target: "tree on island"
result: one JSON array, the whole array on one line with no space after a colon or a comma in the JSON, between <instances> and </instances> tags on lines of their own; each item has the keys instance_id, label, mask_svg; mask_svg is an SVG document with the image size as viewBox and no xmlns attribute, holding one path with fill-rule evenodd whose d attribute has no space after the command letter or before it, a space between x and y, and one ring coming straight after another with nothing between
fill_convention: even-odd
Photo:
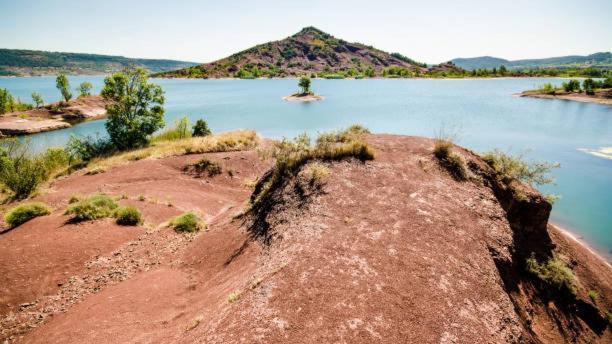
<instances>
[{"instance_id":1,"label":"tree on island","mask_svg":"<svg viewBox=\"0 0 612 344\"><path fill-rule=\"evenodd\" d=\"M593 95L595 94L594 90L595 86L594 80L590 78L583 80L583 88L586 94L589 95Z\"/></svg>"},{"instance_id":2,"label":"tree on island","mask_svg":"<svg viewBox=\"0 0 612 344\"><path fill-rule=\"evenodd\" d=\"M31 97L34 102L36 107L39 108L43 106L44 104L43 98L42 97L40 93L36 92L32 92Z\"/></svg>"},{"instance_id":3,"label":"tree on island","mask_svg":"<svg viewBox=\"0 0 612 344\"><path fill-rule=\"evenodd\" d=\"M303 76L305 77L301 77L298 85L301 89L301 94L305 95L310 94L312 93L310 89L311 84L311 80L309 77Z\"/></svg>"},{"instance_id":4,"label":"tree on island","mask_svg":"<svg viewBox=\"0 0 612 344\"><path fill-rule=\"evenodd\" d=\"M79 97L83 97L91 95L91 90L93 87L93 85L89 82L83 82L77 87L77 91L79 91Z\"/></svg>"},{"instance_id":5,"label":"tree on island","mask_svg":"<svg viewBox=\"0 0 612 344\"><path fill-rule=\"evenodd\" d=\"M56 86L60 91L62 96L66 102L70 100L72 98L72 94L70 91L70 86L69 81L65 74L63 73L59 73L56 79Z\"/></svg>"},{"instance_id":6,"label":"tree on island","mask_svg":"<svg viewBox=\"0 0 612 344\"><path fill-rule=\"evenodd\" d=\"M108 119L106 123L106 128L113 146L120 150L125 150L146 145L148 141L148 137L156 131L164 126L164 110L163 105L165 100L162 88L158 85L149 83L146 71L141 68L135 68L107 77L104 81L104 86L101 94L105 99L113 101L107 107Z\"/></svg>"}]
</instances>

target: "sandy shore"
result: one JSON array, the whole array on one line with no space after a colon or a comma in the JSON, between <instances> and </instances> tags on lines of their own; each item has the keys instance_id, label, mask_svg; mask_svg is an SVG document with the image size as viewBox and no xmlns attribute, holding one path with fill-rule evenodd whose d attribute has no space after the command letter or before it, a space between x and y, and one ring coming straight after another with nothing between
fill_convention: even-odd
<instances>
[{"instance_id":1,"label":"sandy shore","mask_svg":"<svg viewBox=\"0 0 612 344\"><path fill-rule=\"evenodd\" d=\"M612 105L612 99L609 95L611 94L612 90L609 89L597 91L595 95L591 96L587 95L583 93L561 93L554 95L540 93L539 91L525 91L515 95L522 97L528 97L544 99L555 99L572 101L594 103L605 105Z\"/></svg>"},{"instance_id":2,"label":"sandy shore","mask_svg":"<svg viewBox=\"0 0 612 344\"><path fill-rule=\"evenodd\" d=\"M283 100L288 101L308 102L313 101L319 101L324 99L324 97L315 94L305 95L299 95L296 94L284 97L283 96Z\"/></svg>"}]
</instances>

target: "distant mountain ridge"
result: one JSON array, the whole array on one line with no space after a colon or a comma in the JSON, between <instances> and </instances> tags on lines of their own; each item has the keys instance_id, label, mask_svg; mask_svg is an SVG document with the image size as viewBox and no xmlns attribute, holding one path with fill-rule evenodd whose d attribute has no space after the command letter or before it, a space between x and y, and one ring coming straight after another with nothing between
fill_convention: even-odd
<instances>
[{"instance_id":1,"label":"distant mountain ridge","mask_svg":"<svg viewBox=\"0 0 612 344\"><path fill-rule=\"evenodd\" d=\"M152 59L130 58L119 56L77 53L53 52L30 50L6 49L0 49L0 75L12 75L16 76L23 75L44 75L55 74L61 71L71 74L105 74L118 71L128 66L140 66L152 72L159 72L178 69L196 65L198 64L194 62L179 61L164 59Z\"/></svg>"},{"instance_id":2,"label":"distant mountain ridge","mask_svg":"<svg viewBox=\"0 0 612 344\"><path fill-rule=\"evenodd\" d=\"M262 77L286 77L316 74L318 76L322 75L344 77L354 77L363 76L367 77L384 75L396 77L417 76L431 71L442 72L455 69L453 65L446 64L428 68L426 64L417 62L399 53L389 53L361 43L351 43L337 38L314 27L306 27L296 34L281 40L260 44L222 59L209 63L170 72L159 73L155 76L166 77L212 78L237 77L241 78Z\"/></svg>"},{"instance_id":3,"label":"distant mountain ridge","mask_svg":"<svg viewBox=\"0 0 612 344\"><path fill-rule=\"evenodd\" d=\"M456 58L450 61L456 65L464 69L470 70L477 69L487 69L498 68L503 65L509 69L540 68L570 68L575 67L582 68L591 67L608 69L612 69L612 52L600 52L584 56L578 55L574 55L537 59L508 60L501 58L489 56L485 56L469 58Z\"/></svg>"}]
</instances>

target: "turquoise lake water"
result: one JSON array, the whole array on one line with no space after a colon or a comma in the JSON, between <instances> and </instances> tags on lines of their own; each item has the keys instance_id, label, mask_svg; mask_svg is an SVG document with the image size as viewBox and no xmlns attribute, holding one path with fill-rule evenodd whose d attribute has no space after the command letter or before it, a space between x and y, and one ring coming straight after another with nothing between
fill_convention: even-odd
<instances>
[{"instance_id":1,"label":"turquoise lake water","mask_svg":"<svg viewBox=\"0 0 612 344\"><path fill-rule=\"evenodd\" d=\"M310 103L284 102L281 98L297 90L297 80L155 80L166 92L166 123L171 124L185 114L193 120L204 117L215 132L241 128L253 128L264 136L273 138L292 137L304 132L311 133L342 128L354 123L361 123L374 132L434 136L441 129L458 134L457 143L479 152L497 148L515 153L527 152L527 159L561 162L561 168L553 172L557 183L542 189L562 196L553 207L552 221L584 238L589 244L605 253L612 253L612 161L583 152L612 146L612 107L595 104L516 97L512 94L550 82L561 85L562 79L520 78L516 79L460 80L397 79L383 80L313 80L313 89L325 97L325 101ZM15 95L28 102L32 91L40 91L46 102L59 100L53 77L0 78L0 88L7 88ZM64 145L70 134L105 134L104 121L91 121L64 130L33 135L31 144L40 147ZM70 77L73 87L85 80L92 82L97 93L101 88L103 77Z\"/></svg>"}]
</instances>

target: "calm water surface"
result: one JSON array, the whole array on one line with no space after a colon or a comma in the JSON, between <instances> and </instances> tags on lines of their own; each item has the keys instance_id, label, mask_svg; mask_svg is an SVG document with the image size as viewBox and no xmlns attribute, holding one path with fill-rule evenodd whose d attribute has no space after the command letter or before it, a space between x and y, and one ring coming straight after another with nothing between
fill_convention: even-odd
<instances>
[{"instance_id":1,"label":"calm water surface","mask_svg":"<svg viewBox=\"0 0 612 344\"><path fill-rule=\"evenodd\" d=\"M156 80L166 91L166 122L170 124L186 114L192 121L203 116L215 132L241 128L253 128L264 136L274 138L291 137L304 132L315 134L320 131L342 128L354 123L360 123L377 132L433 136L443 127L448 131L458 134L458 143L479 152L497 148L517 153L528 151L527 158L560 162L562 167L554 172L556 184L542 189L562 196L554 205L552 221L569 229L603 252L612 253L612 161L585 153L582 149L596 150L602 147L612 147L612 107L601 105L566 101L519 98L511 94L549 82L560 84L560 79L525 78L521 79L460 80L316 80L312 84L316 92L326 97L323 102L307 103L284 102L280 99L297 89L297 80ZM53 77L32 78L0 78L0 87L9 89L14 95L29 101L31 91L39 91L47 102L59 100ZM39 147L64 145L71 133L82 135L105 133L104 120L80 124L72 128L32 136L33 144ZM92 82L96 93L101 88L103 77L70 77L73 87L85 80Z\"/></svg>"}]
</instances>

